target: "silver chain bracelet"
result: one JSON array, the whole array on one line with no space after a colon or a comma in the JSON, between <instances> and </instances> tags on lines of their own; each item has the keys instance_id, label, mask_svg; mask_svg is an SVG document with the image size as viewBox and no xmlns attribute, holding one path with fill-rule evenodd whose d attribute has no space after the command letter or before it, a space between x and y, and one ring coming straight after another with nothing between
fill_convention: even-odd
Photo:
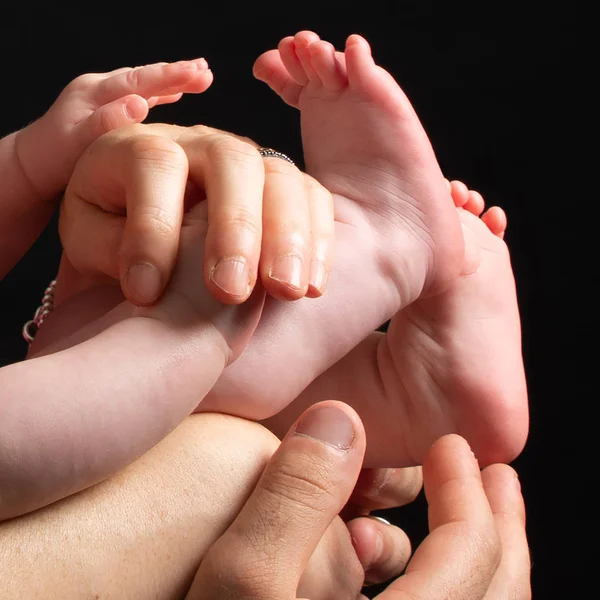
<instances>
[{"instance_id":1,"label":"silver chain bracelet","mask_svg":"<svg viewBox=\"0 0 600 600\"><path fill-rule=\"evenodd\" d=\"M31 344L39 328L47 316L53 311L54 305L54 293L56 284L56 280L52 280L44 292L42 299L42 303L36 310L33 319L26 322L22 330L22 334L25 340L29 344Z\"/></svg>"}]
</instances>

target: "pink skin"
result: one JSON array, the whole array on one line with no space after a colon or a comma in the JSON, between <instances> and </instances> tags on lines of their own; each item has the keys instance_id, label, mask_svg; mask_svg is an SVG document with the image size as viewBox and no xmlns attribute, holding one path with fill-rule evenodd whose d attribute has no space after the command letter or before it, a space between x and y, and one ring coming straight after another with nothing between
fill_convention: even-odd
<instances>
[{"instance_id":1,"label":"pink skin","mask_svg":"<svg viewBox=\"0 0 600 600\"><path fill-rule=\"evenodd\" d=\"M3 182L3 190L0 194L0 278L10 271L39 235L56 209L59 193L65 188L78 158L92 142L106 132L145 120L152 106L179 101L183 93L201 93L212 84L212 74L203 58L169 64L163 63L136 68L126 68L103 74L87 74L77 78L66 87L45 115L23 129L0 140L0 178Z\"/></svg>"},{"instance_id":2,"label":"pink skin","mask_svg":"<svg viewBox=\"0 0 600 600\"><path fill-rule=\"evenodd\" d=\"M265 401L300 392L299 388L348 351L353 351L317 379L293 405L268 423L279 433L308 405L324 398L335 397L351 403L364 421L369 439L367 466L420 464L427 447L442 434L457 432L468 439L483 465L513 459L522 449L528 429L527 399L521 352L520 324L512 271L506 246L500 239L507 222L502 210L493 207L480 220L484 199L461 184L444 182L427 138L412 108L391 77L373 63L365 40L351 35L344 56L310 32L302 32L259 58L253 71L288 103L300 109L307 170L334 193L336 216L336 261L327 295L311 317L306 306L277 307L267 303L264 319L244 356L226 371L202 408L220 405L211 398L226 398L234 392ZM393 316L387 336L366 331ZM253 383L250 373L261 365L260 387ZM448 198L465 207L457 212ZM295 325L282 323L284 313ZM294 343L289 332L296 327ZM456 236L456 226L465 234Z\"/></svg>"},{"instance_id":3,"label":"pink skin","mask_svg":"<svg viewBox=\"0 0 600 600\"><path fill-rule=\"evenodd\" d=\"M356 386L374 409L365 418L367 428L378 431L371 441L371 450L378 458L383 456L387 445L397 446L378 416L377 402L385 402L387 397L406 398L406 405L394 405L406 413L397 419L412 426L412 431L403 431L399 438L417 443L404 451L419 457L425 442L419 443L419 434L424 441L449 423L471 439L483 464L493 463L499 457L508 462L519 453L526 439L528 423L526 385L522 360L519 315L513 275L507 247L503 240L507 225L506 215L500 207L492 207L483 214L485 204L482 196L458 181L447 182L458 212L465 239L465 256L460 277L442 294L415 302L393 318L387 335L374 333L365 343L318 380L293 406L267 422L275 432L298 410L318 397L336 392L339 396L353 395L359 403Z\"/></svg>"},{"instance_id":4,"label":"pink skin","mask_svg":"<svg viewBox=\"0 0 600 600\"><path fill-rule=\"evenodd\" d=\"M281 434L308 405L332 397L349 403L357 410L367 429L366 467L420 465L427 447L442 434L458 432L468 439L482 465L512 460L521 450L527 434L527 404L520 347L520 330L513 278L506 246L485 225L501 230L503 214L492 208L482 220L466 209L457 211L455 201L476 211L483 208L477 194L450 193L426 135L410 104L391 77L373 63L367 43L356 35L349 38L345 55L332 54L332 48L307 32L293 38L294 55L289 55L290 40L283 40L280 51L265 53L255 64L255 74L301 109L307 167L334 195L336 223L336 257L326 293L322 298L283 303L268 297L259 326L242 356L226 370L198 409L231 413L253 419L265 419L292 404L268 424ZM389 334L372 333L375 328L392 317ZM85 305L73 311L85 316Z\"/></svg>"},{"instance_id":5,"label":"pink skin","mask_svg":"<svg viewBox=\"0 0 600 600\"><path fill-rule=\"evenodd\" d=\"M85 148L104 133L135 122L142 122L146 117L150 108L157 105L176 102L186 93L202 93L212 84L212 75L204 58L173 63L162 63L134 68L123 68L104 74L88 74L80 76L68 85L45 115L37 121L19 133L17 147L23 168L33 187L45 195L56 194L66 184L75 163ZM40 146L39 140L52 140L52 144Z\"/></svg>"},{"instance_id":6,"label":"pink skin","mask_svg":"<svg viewBox=\"0 0 600 600\"><path fill-rule=\"evenodd\" d=\"M149 308L138 308L124 301L96 320L91 320L62 343L64 351L50 345L61 336L61 328L78 309L91 310L99 298L91 288L59 306L54 319L49 319L32 344L29 360L0 369L1 411L0 436L0 521L34 510L102 481L132 462L155 445L189 415L202 397L212 387L225 366L241 352L251 336L260 316L265 293L258 290L242 306L221 304L207 291L198 267L202 262L207 226L202 205L185 214L180 241L180 252L169 288L156 305ZM61 268L69 268L66 259Z\"/></svg>"},{"instance_id":7,"label":"pink skin","mask_svg":"<svg viewBox=\"0 0 600 600\"><path fill-rule=\"evenodd\" d=\"M447 290L438 296L418 301L394 317L387 333L378 342L380 365L388 364L390 375L382 381L390 394L406 392L411 401L405 408L405 419L413 417L412 425L417 429L412 452L418 455L426 451L425 442L420 440L448 426L467 437L484 464L494 463L499 456L504 460L513 459L521 450L526 438L528 426L527 395L521 348L521 330L515 286L508 248L502 239L507 225L506 215L500 207L492 207L479 218L484 209L484 200L478 192L470 191L461 182L452 182L452 196L457 206L465 239L465 258L461 274Z\"/></svg>"},{"instance_id":8,"label":"pink skin","mask_svg":"<svg viewBox=\"0 0 600 600\"><path fill-rule=\"evenodd\" d=\"M521 450L526 438L528 425L527 394L521 350L520 322L514 281L508 249L503 239L507 224L506 215L500 207L492 207L483 214L484 202L480 193L469 190L462 182L453 181L449 186L458 211L465 239L465 254L462 273L446 291L434 297L416 301L393 318L387 334L375 333L311 386L288 409L266 422L276 433L299 411L319 398L335 394L343 399L352 398L354 407L363 407L363 418L367 431L373 431L367 464L393 464L398 454L398 440L403 440L402 451L417 462L427 443L439 430L454 429L469 437L482 464L492 464L500 456L504 462L513 459ZM386 419L399 425L399 431L393 432ZM390 398L403 399L393 403Z\"/></svg>"},{"instance_id":9,"label":"pink skin","mask_svg":"<svg viewBox=\"0 0 600 600\"><path fill-rule=\"evenodd\" d=\"M287 40L281 43L281 51L271 51L257 60L254 72L301 109L303 138L307 170L333 193L336 224L335 259L326 294L320 299L286 305L268 299L261 323L246 352L226 372L201 408L208 410L231 410L233 401L236 409L249 418L264 418L274 414L296 397L312 380L345 355L377 327L415 299L441 291L459 274L463 253L463 241L455 209L430 143L409 101L388 73L373 63L367 42L355 35L348 40L344 66L330 54L335 73L321 69L326 60L312 62L313 51L306 51L314 34L301 33L293 40L298 50L290 56ZM303 70L293 77L286 68ZM319 79L313 76L321 68ZM322 44L325 53L329 46Z\"/></svg>"}]
</instances>

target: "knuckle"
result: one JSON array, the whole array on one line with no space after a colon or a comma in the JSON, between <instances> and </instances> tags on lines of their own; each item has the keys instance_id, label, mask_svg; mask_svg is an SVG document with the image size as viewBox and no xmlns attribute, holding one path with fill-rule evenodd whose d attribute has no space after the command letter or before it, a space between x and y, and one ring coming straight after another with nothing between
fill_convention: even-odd
<instances>
[{"instance_id":1,"label":"knuckle","mask_svg":"<svg viewBox=\"0 0 600 600\"><path fill-rule=\"evenodd\" d=\"M328 202L332 202L333 198L331 192L315 179L311 176L305 173L302 173L305 187L312 196L317 197L319 201Z\"/></svg>"},{"instance_id":2,"label":"knuckle","mask_svg":"<svg viewBox=\"0 0 600 600\"><path fill-rule=\"evenodd\" d=\"M142 166L149 167L154 171L167 173L180 172L182 168L187 168L187 158L182 148L175 141L162 136L154 135L145 131L128 139L130 154L134 162Z\"/></svg>"},{"instance_id":3,"label":"knuckle","mask_svg":"<svg viewBox=\"0 0 600 600\"><path fill-rule=\"evenodd\" d=\"M99 82L100 78L100 74L91 73L87 73L79 76L74 79L69 83L65 89L72 90L85 90L95 85Z\"/></svg>"},{"instance_id":4,"label":"knuckle","mask_svg":"<svg viewBox=\"0 0 600 600\"><path fill-rule=\"evenodd\" d=\"M262 232L262 225L256 215L251 211L243 207L238 207L232 212L223 217L221 224L222 227L231 227L235 229L244 231L248 235L254 237L259 237Z\"/></svg>"},{"instance_id":5,"label":"knuckle","mask_svg":"<svg viewBox=\"0 0 600 600\"><path fill-rule=\"evenodd\" d=\"M169 238L176 234L176 226L173 220L173 216L170 212L159 206L144 206L136 209L135 216L135 224L136 234L145 233L154 237Z\"/></svg>"},{"instance_id":6,"label":"knuckle","mask_svg":"<svg viewBox=\"0 0 600 600\"><path fill-rule=\"evenodd\" d=\"M146 135L152 135L149 124L140 123L129 123L107 134L106 137L110 139L114 142L115 140L124 141L129 144L130 144L133 138ZM105 143L103 141L97 143Z\"/></svg>"},{"instance_id":7,"label":"knuckle","mask_svg":"<svg viewBox=\"0 0 600 600\"><path fill-rule=\"evenodd\" d=\"M194 125L187 128L190 132L203 137L215 134L218 130L208 126L199 124L198 125ZM225 133L222 134L225 135Z\"/></svg>"},{"instance_id":8,"label":"knuckle","mask_svg":"<svg viewBox=\"0 0 600 600\"><path fill-rule=\"evenodd\" d=\"M275 504L290 504L298 509L301 514L310 513L320 513L325 512L335 499L332 487L332 474L329 468L318 460L308 456L296 456L280 463L277 470L267 472L263 479L264 490L268 493Z\"/></svg>"},{"instance_id":9,"label":"knuckle","mask_svg":"<svg viewBox=\"0 0 600 600\"><path fill-rule=\"evenodd\" d=\"M207 137L207 153L212 156L216 163L230 163L248 168L263 168L262 158L254 146L235 137L229 135L217 134L212 134Z\"/></svg>"},{"instance_id":10,"label":"knuckle","mask_svg":"<svg viewBox=\"0 0 600 600\"><path fill-rule=\"evenodd\" d=\"M124 73L125 82L127 87L134 89L138 87L140 83L141 73L143 72L143 68L134 68Z\"/></svg>"},{"instance_id":11,"label":"knuckle","mask_svg":"<svg viewBox=\"0 0 600 600\"><path fill-rule=\"evenodd\" d=\"M227 597L254 598L263 597L267 589L271 594L275 593L274 582L273 564L268 559L253 552L248 552L248 548L244 545L222 543L229 540L229 536L225 536L215 544L203 561L202 566L203 576L209 581L218 581L220 590L227 592Z\"/></svg>"},{"instance_id":12,"label":"knuckle","mask_svg":"<svg viewBox=\"0 0 600 600\"><path fill-rule=\"evenodd\" d=\"M241 135L233 134L236 138L250 145L254 148L258 148L258 145L250 138L246 136Z\"/></svg>"},{"instance_id":13,"label":"knuckle","mask_svg":"<svg viewBox=\"0 0 600 600\"><path fill-rule=\"evenodd\" d=\"M265 163L265 172L267 176L281 178L288 182L291 181L302 188L302 174L295 166L280 158L268 157L264 159Z\"/></svg>"},{"instance_id":14,"label":"knuckle","mask_svg":"<svg viewBox=\"0 0 600 600\"><path fill-rule=\"evenodd\" d=\"M112 131L117 128L121 125L118 114L114 111L104 109L100 110L98 114L97 130L96 134L99 135Z\"/></svg>"}]
</instances>

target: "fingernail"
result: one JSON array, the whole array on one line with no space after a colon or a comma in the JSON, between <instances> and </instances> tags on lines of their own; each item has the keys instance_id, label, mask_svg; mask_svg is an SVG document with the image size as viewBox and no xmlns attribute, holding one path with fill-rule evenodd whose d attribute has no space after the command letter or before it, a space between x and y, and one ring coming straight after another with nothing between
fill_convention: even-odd
<instances>
[{"instance_id":1,"label":"fingernail","mask_svg":"<svg viewBox=\"0 0 600 600\"><path fill-rule=\"evenodd\" d=\"M125 112L127 116L131 119L135 121L142 119L146 116L147 112L147 103L140 97L132 97L127 100L124 107Z\"/></svg>"},{"instance_id":2,"label":"fingernail","mask_svg":"<svg viewBox=\"0 0 600 600\"><path fill-rule=\"evenodd\" d=\"M302 416L295 429L296 434L304 435L321 441L342 450L347 450L352 446L355 436L354 426L352 422L345 412L335 406L324 406L310 410Z\"/></svg>"},{"instance_id":3,"label":"fingernail","mask_svg":"<svg viewBox=\"0 0 600 600\"><path fill-rule=\"evenodd\" d=\"M303 263L301 258L296 255L287 255L279 258L270 269L269 277L293 289L297 290L302 289L303 271Z\"/></svg>"},{"instance_id":4,"label":"fingernail","mask_svg":"<svg viewBox=\"0 0 600 600\"><path fill-rule=\"evenodd\" d=\"M135 263L127 272L124 281L124 287L128 297L132 299L137 303L145 305L153 303L159 295L161 290L161 277L160 273L156 267L149 263Z\"/></svg>"},{"instance_id":5,"label":"fingernail","mask_svg":"<svg viewBox=\"0 0 600 600\"><path fill-rule=\"evenodd\" d=\"M391 525L391 523L382 517L373 515L368 515L368 518L375 520L385 525Z\"/></svg>"},{"instance_id":6,"label":"fingernail","mask_svg":"<svg viewBox=\"0 0 600 600\"><path fill-rule=\"evenodd\" d=\"M249 289L249 270L245 260L237 258L235 259L223 259L219 260L211 272L210 277L214 284L231 296L237 298L242 298L248 295Z\"/></svg>"},{"instance_id":7,"label":"fingernail","mask_svg":"<svg viewBox=\"0 0 600 600\"><path fill-rule=\"evenodd\" d=\"M322 294L325 289L327 281L327 271L325 265L322 261L312 261L310 267L309 283L314 289L318 291Z\"/></svg>"}]
</instances>

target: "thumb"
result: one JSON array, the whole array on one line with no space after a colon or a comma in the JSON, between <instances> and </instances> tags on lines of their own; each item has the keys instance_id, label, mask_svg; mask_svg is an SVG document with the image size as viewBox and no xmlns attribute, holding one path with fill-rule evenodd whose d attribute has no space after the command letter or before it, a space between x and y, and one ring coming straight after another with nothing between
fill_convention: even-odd
<instances>
[{"instance_id":1,"label":"thumb","mask_svg":"<svg viewBox=\"0 0 600 600\"><path fill-rule=\"evenodd\" d=\"M340 402L326 401L313 406L304 413L287 435L267 466L253 493L236 519L205 557L189 592L188 599L200 600L219 597L219 590L228 589L228 598L253 598L257 600L295 599L299 579L311 555L330 524L346 503L356 482L362 464L365 448L365 433L360 419L350 407Z\"/></svg>"},{"instance_id":2,"label":"thumb","mask_svg":"<svg viewBox=\"0 0 600 600\"><path fill-rule=\"evenodd\" d=\"M142 123L148 115L149 107L147 100L138 95L132 94L120 98L102 106L93 112L86 120L81 123L79 133L83 143L86 147L96 139L106 133L135 123Z\"/></svg>"}]
</instances>

